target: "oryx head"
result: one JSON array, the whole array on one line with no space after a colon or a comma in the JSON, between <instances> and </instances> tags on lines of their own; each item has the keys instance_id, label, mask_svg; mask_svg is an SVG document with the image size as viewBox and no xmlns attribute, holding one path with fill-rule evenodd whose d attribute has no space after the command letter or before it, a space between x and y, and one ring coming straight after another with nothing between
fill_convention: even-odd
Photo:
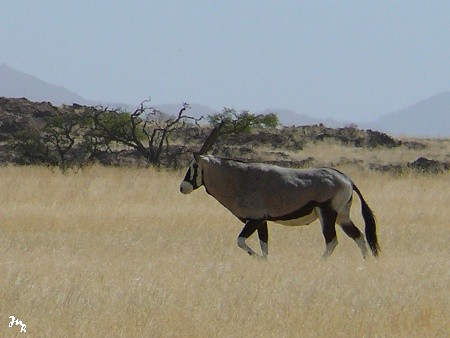
<instances>
[{"instance_id":1,"label":"oryx head","mask_svg":"<svg viewBox=\"0 0 450 338\"><path fill-rule=\"evenodd\" d=\"M200 162L200 155L194 153L194 159L190 165L183 180L180 185L180 189L181 193L185 194L189 194L189 193L203 185L203 178L202 176L203 172L199 162Z\"/></svg>"},{"instance_id":2,"label":"oryx head","mask_svg":"<svg viewBox=\"0 0 450 338\"><path fill-rule=\"evenodd\" d=\"M202 155L206 153L212 146L219 136L219 132L222 126L222 124L221 124L213 129L198 153L194 153L194 159L191 163L189 167L183 180L180 185L180 191L184 194L188 194L203 185L203 171L201 162Z\"/></svg>"}]
</instances>

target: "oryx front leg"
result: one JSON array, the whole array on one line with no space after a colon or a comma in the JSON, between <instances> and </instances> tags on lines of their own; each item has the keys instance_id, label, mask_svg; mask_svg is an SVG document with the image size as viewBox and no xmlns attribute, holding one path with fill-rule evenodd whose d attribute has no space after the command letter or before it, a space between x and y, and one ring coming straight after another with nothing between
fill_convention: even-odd
<instances>
[{"instance_id":1,"label":"oryx front leg","mask_svg":"<svg viewBox=\"0 0 450 338\"><path fill-rule=\"evenodd\" d=\"M263 258L266 258L268 254L268 234L267 221L263 221L259 226L257 229L260 242L261 249Z\"/></svg>"},{"instance_id":2,"label":"oryx front leg","mask_svg":"<svg viewBox=\"0 0 450 338\"><path fill-rule=\"evenodd\" d=\"M250 255L256 255L256 253L245 243L246 239L252 235L259 227L261 223L261 221L253 220L247 220L245 225L238 237L237 242L238 246L248 253Z\"/></svg>"}]
</instances>

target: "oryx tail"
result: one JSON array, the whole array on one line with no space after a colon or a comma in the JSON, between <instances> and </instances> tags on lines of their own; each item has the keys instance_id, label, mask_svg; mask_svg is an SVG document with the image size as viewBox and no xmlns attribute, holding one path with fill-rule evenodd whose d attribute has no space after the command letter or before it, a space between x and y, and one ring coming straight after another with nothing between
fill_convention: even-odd
<instances>
[{"instance_id":1,"label":"oryx tail","mask_svg":"<svg viewBox=\"0 0 450 338\"><path fill-rule=\"evenodd\" d=\"M361 210L362 214L365 224L365 234L367 241L374 256L377 256L380 251L381 251L378 242L376 231L376 223L374 215L372 211L363 197L361 193L353 182L353 189L358 195L360 199L361 203Z\"/></svg>"}]
</instances>

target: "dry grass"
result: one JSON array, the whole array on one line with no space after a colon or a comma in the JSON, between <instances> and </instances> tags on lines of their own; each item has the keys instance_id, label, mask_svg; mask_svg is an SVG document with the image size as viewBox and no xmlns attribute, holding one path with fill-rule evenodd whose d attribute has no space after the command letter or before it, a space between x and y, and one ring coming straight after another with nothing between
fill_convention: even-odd
<instances>
[{"instance_id":1,"label":"dry grass","mask_svg":"<svg viewBox=\"0 0 450 338\"><path fill-rule=\"evenodd\" d=\"M373 337L447 337L450 332L450 216L450 175L420 177L411 175L399 178L354 170L353 178L378 216L380 243L383 251L379 259L363 260L356 245L338 231L340 243L332 257L326 261L320 259L324 245L318 222L303 228L291 228L270 224L270 256L267 262L253 259L236 247L235 240L242 224L202 190L185 197L177 191L182 174L139 169L90 168L78 173L63 174L36 167L7 167L0 169L1 212L0 261L0 336L21 336L19 326L8 327L8 317L13 314L25 323L30 336L142 336L149 337L180 336L209 337L213 336L240 337ZM354 219L361 229L359 204L355 202ZM256 249L257 240L249 243Z\"/></svg>"},{"instance_id":2,"label":"dry grass","mask_svg":"<svg viewBox=\"0 0 450 338\"><path fill-rule=\"evenodd\" d=\"M300 160L312 155L319 165L329 165L330 163L334 166L347 161L351 162L355 160L360 161L361 167L367 167L367 163L375 163L380 165L395 164L404 164L408 162L412 162L423 156L435 160L446 162L450 162L450 139L439 140L431 139L419 139L418 141L427 147L424 149L408 149L404 146L393 148L378 147L370 150L361 147L347 146L337 143L333 140L328 140L318 143L308 143L303 150L296 153L288 153L292 158Z\"/></svg>"}]
</instances>

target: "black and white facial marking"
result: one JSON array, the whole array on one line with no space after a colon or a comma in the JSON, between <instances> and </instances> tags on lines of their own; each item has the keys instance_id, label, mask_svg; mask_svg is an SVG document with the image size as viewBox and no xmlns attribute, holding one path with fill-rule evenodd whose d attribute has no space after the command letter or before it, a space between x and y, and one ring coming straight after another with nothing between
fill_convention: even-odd
<instances>
[{"instance_id":1,"label":"black and white facial marking","mask_svg":"<svg viewBox=\"0 0 450 338\"><path fill-rule=\"evenodd\" d=\"M180 192L184 194L188 194L192 192L194 190L200 187L203 183L202 175L202 171L200 167L196 161L193 161L193 162L190 166L182 182L180 185Z\"/></svg>"}]
</instances>

